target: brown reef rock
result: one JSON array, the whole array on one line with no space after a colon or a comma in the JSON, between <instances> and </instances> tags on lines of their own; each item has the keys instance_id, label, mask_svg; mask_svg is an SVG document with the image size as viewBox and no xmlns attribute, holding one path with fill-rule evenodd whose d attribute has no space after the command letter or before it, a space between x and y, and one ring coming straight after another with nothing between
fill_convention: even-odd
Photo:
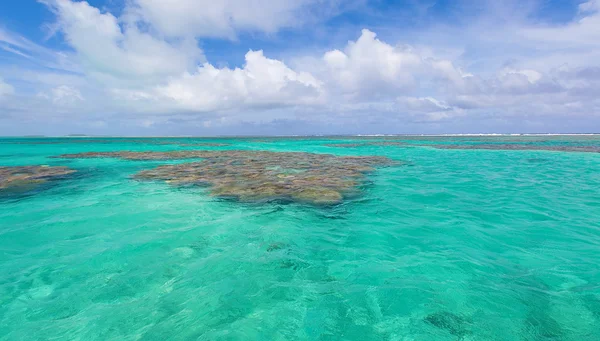
<instances>
[{"instance_id":1,"label":"brown reef rock","mask_svg":"<svg viewBox=\"0 0 600 341\"><path fill-rule=\"evenodd\" d=\"M439 144L437 145L425 145L438 149L461 150L504 150L527 151L549 151L572 152L600 153L600 146L578 146L556 145L544 145L522 144L490 144L452 145L443 145Z\"/></svg>"},{"instance_id":2,"label":"brown reef rock","mask_svg":"<svg viewBox=\"0 0 600 341\"><path fill-rule=\"evenodd\" d=\"M65 167L33 166L14 166L10 167L0 167L0 191L6 190L25 189L36 187L51 180L56 179L73 173L76 171Z\"/></svg>"},{"instance_id":3,"label":"brown reef rock","mask_svg":"<svg viewBox=\"0 0 600 341\"><path fill-rule=\"evenodd\" d=\"M198 185L209 186L212 195L220 197L233 198L247 202L266 201L279 199L321 205L339 204L344 198L356 192L358 187L365 179L365 174L374 170L374 167L390 165L394 162L387 158L376 156L339 157L334 155L296 152L279 152L240 150L223 151L124 152L109 152L70 154L59 156L67 158L84 158L113 157L131 160L167 160L201 158L203 161L173 165L166 165L137 173L134 178L141 180L161 180L173 185Z\"/></svg>"}]
</instances>

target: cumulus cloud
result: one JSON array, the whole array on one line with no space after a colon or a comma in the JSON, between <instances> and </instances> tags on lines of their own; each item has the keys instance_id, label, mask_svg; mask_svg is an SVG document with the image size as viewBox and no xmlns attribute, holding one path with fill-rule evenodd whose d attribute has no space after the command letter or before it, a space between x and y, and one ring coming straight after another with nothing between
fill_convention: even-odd
<instances>
[{"instance_id":1,"label":"cumulus cloud","mask_svg":"<svg viewBox=\"0 0 600 341\"><path fill-rule=\"evenodd\" d=\"M355 42L350 41L344 51L334 50L325 53L323 59L328 68L331 75L339 87L346 91L355 92L371 88L375 93L378 89L396 91L413 86L415 82L414 75L421 67L422 61L420 57L408 49L396 48L377 39L375 33L364 28L360 37Z\"/></svg>"},{"instance_id":2,"label":"cumulus cloud","mask_svg":"<svg viewBox=\"0 0 600 341\"><path fill-rule=\"evenodd\" d=\"M195 73L186 73L182 76L171 80L165 85L156 88L156 93L162 97L171 100L178 106L189 110L206 111L244 107L267 107L285 105L309 105L318 103L323 94L322 83L309 73L294 71L280 61L267 58L263 55L263 51L249 51L245 57L246 63L243 68L216 68L210 64L206 63L197 69Z\"/></svg>"},{"instance_id":3,"label":"cumulus cloud","mask_svg":"<svg viewBox=\"0 0 600 341\"><path fill-rule=\"evenodd\" d=\"M127 79L143 77L162 77L183 72L193 67L198 60L204 60L204 56L194 39L183 39L172 43L141 31L135 23L124 23L120 24L118 19L110 13L104 13L84 1L80 2L74 2L70 0L43 0L56 13L58 29L64 34L66 40L75 50L83 67L91 74L105 77Z\"/></svg>"},{"instance_id":4,"label":"cumulus cloud","mask_svg":"<svg viewBox=\"0 0 600 341\"><path fill-rule=\"evenodd\" d=\"M245 57L245 65L241 68L218 68L206 62L192 72L186 72L179 76L169 78L166 84L160 84L150 89L118 90L122 98L148 103L158 101L157 106L168 106L162 110L175 109L197 112L202 112L237 109L268 108L287 106L317 106L329 105L350 99L354 101L387 100L395 108L394 99L400 95L419 91L426 83L434 80L459 84L467 76L453 66L451 61L423 57L410 47L395 47L377 39L374 32L363 30L357 41L350 41L342 51L337 49L326 52L322 58L313 59L307 68L292 69L283 62L265 57L262 51L249 51ZM432 98L422 99L430 103L442 103Z\"/></svg>"},{"instance_id":5,"label":"cumulus cloud","mask_svg":"<svg viewBox=\"0 0 600 341\"><path fill-rule=\"evenodd\" d=\"M330 81L330 87L340 90L344 93L353 95L359 98L374 97L379 99L396 97L400 94L407 94L418 90L423 86L432 82L450 83L454 86L464 86L464 78L472 76L458 68L449 60L435 58L430 55L430 51L421 51L408 45L400 46L394 46L378 39L375 33L367 29L363 29L359 38L355 41L349 41L343 51L337 49L326 52L322 59L326 68L315 68Z\"/></svg>"}]
</instances>

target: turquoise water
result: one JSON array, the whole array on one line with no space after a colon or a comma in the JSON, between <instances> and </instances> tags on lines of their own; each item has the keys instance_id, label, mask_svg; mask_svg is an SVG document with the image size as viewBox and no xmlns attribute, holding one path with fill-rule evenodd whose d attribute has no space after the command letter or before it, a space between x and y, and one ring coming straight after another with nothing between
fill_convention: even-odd
<instances>
[{"instance_id":1,"label":"turquoise water","mask_svg":"<svg viewBox=\"0 0 600 341\"><path fill-rule=\"evenodd\" d=\"M406 163L372 173L362 195L330 208L278 203L248 204L213 198L202 188L179 188L160 183L137 182L129 178L133 173L169 162L126 161L111 159L55 159L48 156L89 151L201 149L156 143L157 139L139 140L115 139L76 143L76 139L0 139L0 166L45 164L67 166L78 170L77 175L27 194L0 196L0 340L477 340L600 340L600 154L541 151L445 150L423 147L373 146L338 148L323 145L342 142L356 143L356 139L175 139L174 142L220 142L232 146L200 148L213 150L244 149L330 153L341 155L383 155ZM401 141L418 144L502 142L501 138L397 138ZM600 137L559 137L527 140L534 144L600 145Z\"/></svg>"}]
</instances>

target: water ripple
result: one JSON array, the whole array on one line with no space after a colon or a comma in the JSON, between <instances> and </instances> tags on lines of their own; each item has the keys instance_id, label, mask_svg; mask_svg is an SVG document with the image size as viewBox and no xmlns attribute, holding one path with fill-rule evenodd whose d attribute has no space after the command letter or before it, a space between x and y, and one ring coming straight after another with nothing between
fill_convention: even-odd
<instances>
[{"instance_id":1,"label":"water ripple","mask_svg":"<svg viewBox=\"0 0 600 341\"><path fill-rule=\"evenodd\" d=\"M600 222L598 218L600 178L600 157L594 154L527 151L447 150L368 145L356 149L323 147L332 140L279 139L270 144L251 140L218 140L240 148L335 153L341 155L379 155L410 162L412 167L389 167L372 174L363 194L331 208L279 203L246 204L212 198L203 189L171 187L161 183L141 183L131 180L131 175L157 165L115 160L73 160L68 166L81 170L83 175L29 196L0 202L0 340L12 340L518 340L600 340ZM25 145L4 143L2 163L47 164L51 155L88 151L100 145L69 144ZM155 149L169 148L124 141L101 144L102 150ZM410 143L460 143L456 138L406 141ZM555 144L597 143L588 141L571 142L560 137ZM554 143L550 137L529 143ZM175 143L204 143L192 139Z\"/></svg>"}]
</instances>

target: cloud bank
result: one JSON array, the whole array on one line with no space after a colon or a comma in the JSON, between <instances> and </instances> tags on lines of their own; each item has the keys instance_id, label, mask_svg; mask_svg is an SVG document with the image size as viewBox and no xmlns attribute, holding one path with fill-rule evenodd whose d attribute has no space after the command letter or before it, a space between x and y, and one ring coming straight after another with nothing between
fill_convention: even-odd
<instances>
[{"instance_id":1,"label":"cloud bank","mask_svg":"<svg viewBox=\"0 0 600 341\"><path fill-rule=\"evenodd\" d=\"M118 16L82 1L64 0L43 0L43 4L55 15L53 39L61 40L68 48L48 48L6 30L0 30L0 49L24 63L0 67L0 117L8 133L18 126L23 130L32 122L49 122L75 129L121 133L139 132L160 133L162 128L172 131L207 133L239 133L240 127L277 126L285 130L294 125L321 133L357 133L361 132L404 133L531 131L590 130L600 120L600 0L581 3L574 19L560 23L507 22L501 35L484 24L474 29L441 30L438 26L414 34L434 35L445 44L424 44L425 39L383 40L371 29L362 29L344 44L287 53L285 60L271 56L259 48L246 52L242 66L230 67L208 59L201 47L205 39L239 40L249 34L276 35L282 30L306 30L308 26L324 22L342 10L337 2L323 0L223 1L213 7L206 1L179 0L171 2L152 0L131 0ZM493 58L485 54L488 46L503 47ZM456 41L455 30L463 31L466 41Z\"/></svg>"}]
</instances>

